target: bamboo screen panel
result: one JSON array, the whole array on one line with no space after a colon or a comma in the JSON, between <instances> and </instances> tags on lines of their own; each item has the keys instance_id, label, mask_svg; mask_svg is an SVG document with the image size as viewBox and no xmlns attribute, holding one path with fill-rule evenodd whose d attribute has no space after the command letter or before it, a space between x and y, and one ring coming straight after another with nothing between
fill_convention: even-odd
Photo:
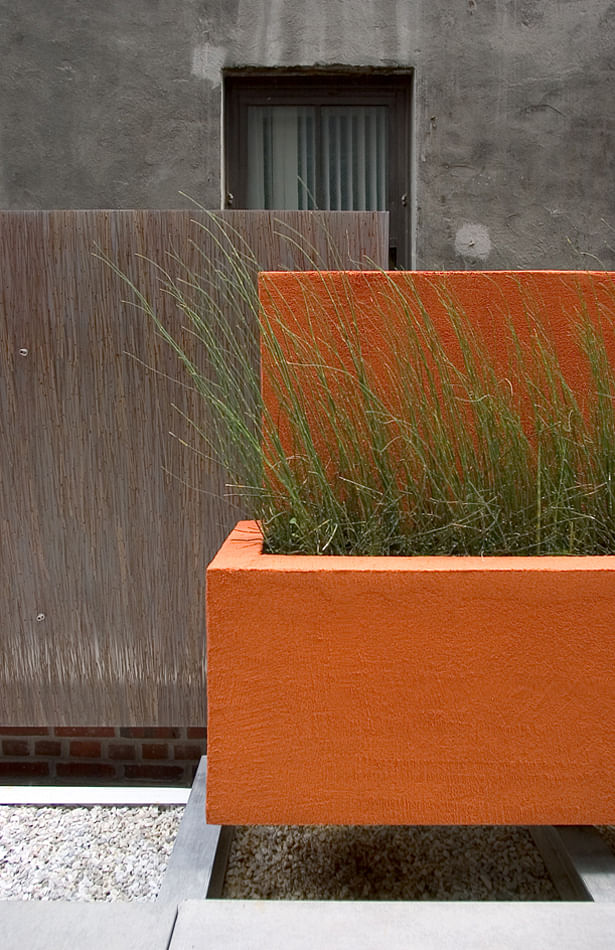
<instances>
[{"instance_id":1,"label":"bamboo screen panel","mask_svg":"<svg viewBox=\"0 0 615 950\"><path fill-rule=\"evenodd\" d=\"M154 300L167 325L190 345L179 316L160 289L156 269L139 255L177 272L170 255L175 251L194 272L204 273L205 261L216 257L216 242L198 226L212 220L204 211L56 211L48 212L0 212L0 722L7 725L200 725L205 719L204 569L237 515L223 499L223 476L211 463L179 441L199 445L182 413L206 426L205 409L187 385L180 363L143 313L121 302L131 295L119 277L92 253L97 245ZM264 269L304 268L310 262L296 244L317 248L322 267L355 267L367 258L385 267L388 254L388 216L376 213L240 212L216 213L216 221L250 246Z\"/></svg>"}]
</instances>

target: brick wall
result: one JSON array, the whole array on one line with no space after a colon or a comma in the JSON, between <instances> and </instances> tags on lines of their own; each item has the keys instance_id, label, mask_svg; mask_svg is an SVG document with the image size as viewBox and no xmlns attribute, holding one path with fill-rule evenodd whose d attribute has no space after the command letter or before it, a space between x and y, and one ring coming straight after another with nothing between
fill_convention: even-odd
<instances>
[{"instance_id":1,"label":"brick wall","mask_svg":"<svg viewBox=\"0 0 615 950\"><path fill-rule=\"evenodd\" d=\"M206 749L206 729L202 727L39 727L0 727L0 784L36 783L65 784L164 784L182 786L190 786L199 761Z\"/></svg>"}]
</instances>

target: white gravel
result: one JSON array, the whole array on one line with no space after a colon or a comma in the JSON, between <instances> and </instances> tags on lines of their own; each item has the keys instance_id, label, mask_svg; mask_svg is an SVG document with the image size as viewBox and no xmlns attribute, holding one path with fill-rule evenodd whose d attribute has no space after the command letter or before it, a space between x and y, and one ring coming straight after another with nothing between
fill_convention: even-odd
<instances>
[{"instance_id":1,"label":"white gravel","mask_svg":"<svg viewBox=\"0 0 615 950\"><path fill-rule=\"evenodd\" d=\"M0 899L43 900L126 901L150 901L155 899L173 846L183 811L181 807L52 807L2 806L0 810Z\"/></svg>"}]
</instances>

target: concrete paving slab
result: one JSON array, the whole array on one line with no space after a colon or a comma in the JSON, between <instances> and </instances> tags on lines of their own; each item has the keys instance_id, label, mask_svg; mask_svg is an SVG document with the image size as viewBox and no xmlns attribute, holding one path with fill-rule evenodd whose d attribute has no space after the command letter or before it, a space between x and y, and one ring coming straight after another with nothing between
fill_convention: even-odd
<instances>
[{"instance_id":1,"label":"concrete paving slab","mask_svg":"<svg viewBox=\"0 0 615 950\"><path fill-rule=\"evenodd\" d=\"M87 950L167 950L176 914L176 908L143 903L40 901L2 901L0 905L0 945L3 950Z\"/></svg>"},{"instance_id":2,"label":"concrete paving slab","mask_svg":"<svg viewBox=\"0 0 615 950\"><path fill-rule=\"evenodd\" d=\"M578 950L613 950L615 929L615 904L540 902L415 902L237 901L210 900L181 903L169 950L299 950L312 950L316 947L333 947L337 950L499 950Z\"/></svg>"}]
</instances>

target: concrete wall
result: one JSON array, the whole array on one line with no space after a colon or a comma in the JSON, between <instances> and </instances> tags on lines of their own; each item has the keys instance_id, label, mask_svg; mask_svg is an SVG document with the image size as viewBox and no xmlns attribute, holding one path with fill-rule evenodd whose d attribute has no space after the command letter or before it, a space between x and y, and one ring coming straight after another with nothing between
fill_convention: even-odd
<instances>
[{"instance_id":1,"label":"concrete wall","mask_svg":"<svg viewBox=\"0 0 615 950\"><path fill-rule=\"evenodd\" d=\"M6 208L181 207L187 203L178 193L183 190L210 207L220 207L222 72L223 68L330 65L410 67L416 70L415 156L409 156L415 180L417 266L429 268L498 267L615 267L615 114L615 3L610 0L180 0L19 0L0 0L0 206Z\"/></svg>"}]
</instances>

